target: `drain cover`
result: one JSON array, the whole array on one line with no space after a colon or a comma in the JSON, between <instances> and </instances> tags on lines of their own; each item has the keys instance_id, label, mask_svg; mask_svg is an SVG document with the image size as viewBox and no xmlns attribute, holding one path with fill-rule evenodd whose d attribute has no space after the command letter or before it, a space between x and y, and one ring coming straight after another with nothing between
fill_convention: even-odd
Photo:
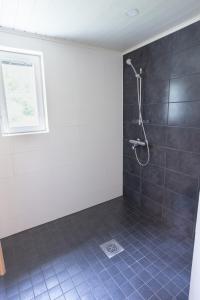
<instances>
[{"instance_id":1,"label":"drain cover","mask_svg":"<svg viewBox=\"0 0 200 300\"><path fill-rule=\"evenodd\" d=\"M120 253L125 250L124 249L116 240L115 240L113 239L109 241L100 245L100 247L109 259L110 258L111 258Z\"/></svg>"}]
</instances>

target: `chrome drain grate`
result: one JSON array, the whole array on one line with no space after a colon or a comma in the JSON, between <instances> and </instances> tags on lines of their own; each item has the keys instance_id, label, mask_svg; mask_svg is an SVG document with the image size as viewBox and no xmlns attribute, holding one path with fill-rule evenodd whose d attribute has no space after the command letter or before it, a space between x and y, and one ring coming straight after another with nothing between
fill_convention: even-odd
<instances>
[{"instance_id":1,"label":"chrome drain grate","mask_svg":"<svg viewBox=\"0 0 200 300\"><path fill-rule=\"evenodd\" d=\"M115 239L113 239L109 241L100 245L100 247L109 259L110 258L111 258L120 253L125 250L124 249Z\"/></svg>"}]
</instances>

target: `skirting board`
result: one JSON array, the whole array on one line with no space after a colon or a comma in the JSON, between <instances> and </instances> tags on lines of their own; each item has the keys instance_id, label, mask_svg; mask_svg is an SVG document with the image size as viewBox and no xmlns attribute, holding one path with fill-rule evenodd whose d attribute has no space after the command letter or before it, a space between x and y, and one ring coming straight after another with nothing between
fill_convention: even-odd
<instances>
[{"instance_id":1,"label":"skirting board","mask_svg":"<svg viewBox=\"0 0 200 300\"><path fill-rule=\"evenodd\" d=\"M1 245L1 242L0 245L0 276L6 275L5 274L6 272L4 260L3 253Z\"/></svg>"}]
</instances>

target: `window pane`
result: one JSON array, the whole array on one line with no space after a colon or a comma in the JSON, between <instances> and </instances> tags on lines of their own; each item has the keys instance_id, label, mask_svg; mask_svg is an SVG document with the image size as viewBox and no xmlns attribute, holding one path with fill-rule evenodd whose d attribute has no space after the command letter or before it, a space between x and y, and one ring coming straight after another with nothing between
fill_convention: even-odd
<instances>
[{"instance_id":1,"label":"window pane","mask_svg":"<svg viewBox=\"0 0 200 300\"><path fill-rule=\"evenodd\" d=\"M8 120L8 124L10 128L16 127L39 126L38 107L37 102L35 80L34 67L31 65L24 65L16 63L12 63L2 62L2 67L4 86L5 96L7 108Z\"/></svg>"}]
</instances>

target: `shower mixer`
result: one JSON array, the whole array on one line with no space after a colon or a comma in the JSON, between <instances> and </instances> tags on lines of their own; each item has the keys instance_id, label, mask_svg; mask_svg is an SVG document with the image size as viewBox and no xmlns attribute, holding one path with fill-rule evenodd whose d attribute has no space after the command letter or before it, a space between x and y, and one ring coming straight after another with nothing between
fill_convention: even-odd
<instances>
[{"instance_id":1,"label":"shower mixer","mask_svg":"<svg viewBox=\"0 0 200 300\"><path fill-rule=\"evenodd\" d=\"M139 138L136 140L129 140L129 143L132 144L132 148L135 149L135 147L140 146L146 146L146 144L143 140L142 142Z\"/></svg>"}]
</instances>

